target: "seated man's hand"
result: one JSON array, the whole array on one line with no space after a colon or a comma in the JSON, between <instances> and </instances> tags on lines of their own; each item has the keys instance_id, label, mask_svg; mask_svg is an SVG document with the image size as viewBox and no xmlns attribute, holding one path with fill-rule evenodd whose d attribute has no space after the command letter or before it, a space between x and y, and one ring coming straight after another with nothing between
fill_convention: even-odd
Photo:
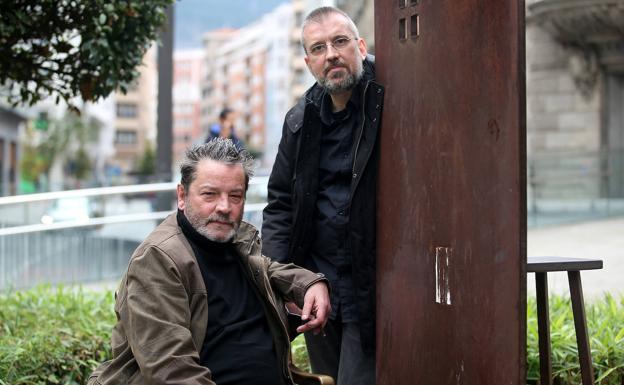
<instances>
[{"instance_id":1,"label":"seated man's hand","mask_svg":"<svg viewBox=\"0 0 624 385\"><path fill-rule=\"evenodd\" d=\"M312 330L315 335L321 332L328 319L331 309L327 284L324 282L317 282L308 288L305 294L304 301L304 306L302 312L301 319L305 323L297 328L297 332L301 333Z\"/></svg>"}]
</instances>

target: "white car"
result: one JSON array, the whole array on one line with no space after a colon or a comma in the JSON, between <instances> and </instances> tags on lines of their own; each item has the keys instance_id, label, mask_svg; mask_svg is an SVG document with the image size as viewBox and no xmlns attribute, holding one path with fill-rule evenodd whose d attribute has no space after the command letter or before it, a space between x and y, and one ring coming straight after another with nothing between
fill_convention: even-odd
<instances>
[{"instance_id":1,"label":"white car","mask_svg":"<svg viewBox=\"0 0 624 385\"><path fill-rule=\"evenodd\" d=\"M87 222L90 218L94 216L94 211L91 203L87 197L67 197L57 199L41 218L41 222L44 224L49 224L68 221L83 223Z\"/></svg>"}]
</instances>

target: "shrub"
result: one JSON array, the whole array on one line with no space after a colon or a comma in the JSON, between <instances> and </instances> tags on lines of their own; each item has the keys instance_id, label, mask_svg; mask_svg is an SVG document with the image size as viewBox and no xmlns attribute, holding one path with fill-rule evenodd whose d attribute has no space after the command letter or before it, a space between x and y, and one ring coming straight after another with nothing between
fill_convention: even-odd
<instances>
[{"instance_id":1,"label":"shrub","mask_svg":"<svg viewBox=\"0 0 624 385\"><path fill-rule=\"evenodd\" d=\"M86 292L80 289L58 288L44 286L26 291L18 291L0 295L0 385L85 384L88 376L99 363L111 358L110 337L115 318L113 309L114 301L112 292ZM603 299L586 305L586 310L595 375L597 385L621 385L624 380L624 297L618 300L607 294ZM574 326L570 303L567 297L552 296L549 303L550 309L551 337L553 372L556 384L565 385L580 384L580 375ZM530 297L527 306L527 379L529 384L537 384L539 376L539 357L535 299ZM300 336L293 343L293 360L300 369L310 370L304 338Z\"/></svg>"},{"instance_id":2,"label":"shrub","mask_svg":"<svg viewBox=\"0 0 624 385\"><path fill-rule=\"evenodd\" d=\"M89 374L97 364L110 356L110 337L115 318L113 307L114 301L112 293L94 293L60 287L41 286L27 291L18 291L0 295L0 385L85 384Z\"/></svg>"},{"instance_id":3,"label":"shrub","mask_svg":"<svg viewBox=\"0 0 624 385\"><path fill-rule=\"evenodd\" d=\"M595 384L604 385L620 385L624 383L624 297L617 300L610 295L605 295L603 299L586 304L586 313L595 380ZM563 385L581 384L575 329L570 301L568 297L551 296L549 300L550 327L552 363L553 375L556 383ZM534 297L530 297L527 302L527 379L529 384L537 384L539 377L539 359L536 302Z\"/></svg>"}]
</instances>

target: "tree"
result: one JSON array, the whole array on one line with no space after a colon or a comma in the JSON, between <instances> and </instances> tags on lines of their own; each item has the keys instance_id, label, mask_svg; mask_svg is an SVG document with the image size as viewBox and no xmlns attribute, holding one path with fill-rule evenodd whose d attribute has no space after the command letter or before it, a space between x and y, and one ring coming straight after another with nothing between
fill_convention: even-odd
<instances>
[{"instance_id":1,"label":"tree","mask_svg":"<svg viewBox=\"0 0 624 385\"><path fill-rule=\"evenodd\" d=\"M141 64L144 53L158 36L160 29L166 21L166 8L174 0L124 0L120 1L100 0L0 0L0 84L8 87L8 101L14 105L23 103L31 105L49 96L55 96L57 104L62 98L72 109L77 110L71 99L78 97L85 101L96 101L107 96L116 89L125 92L129 84L138 77L137 66Z\"/></svg>"},{"instance_id":2,"label":"tree","mask_svg":"<svg viewBox=\"0 0 624 385\"><path fill-rule=\"evenodd\" d=\"M150 176L155 174L156 170L156 156L155 151L150 141L147 141L145 145L144 151L138 165L137 172L140 176L145 177Z\"/></svg>"},{"instance_id":3,"label":"tree","mask_svg":"<svg viewBox=\"0 0 624 385\"><path fill-rule=\"evenodd\" d=\"M23 153L21 163L21 172L22 178L36 184L42 175L47 176L56 161L60 159L64 163L69 174L75 177L77 181L84 180L90 175L91 165L91 160L85 148L88 144L97 143L101 123L94 119L68 112L61 118L50 121L45 131L35 131L31 127L27 130L23 147Z\"/></svg>"}]
</instances>

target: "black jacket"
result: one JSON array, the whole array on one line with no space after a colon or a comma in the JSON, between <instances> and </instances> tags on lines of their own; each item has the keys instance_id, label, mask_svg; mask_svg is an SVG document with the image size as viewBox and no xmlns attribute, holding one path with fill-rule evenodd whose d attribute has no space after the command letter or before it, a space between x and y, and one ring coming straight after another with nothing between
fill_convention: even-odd
<instances>
[{"instance_id":1,"label":"black jacket","mask_svg":"<svg viewBox=\"0 0 624 385\"><path fill-rule=\"evenodd\" d=\"M263 213L263 254L281 262L293 262L304 266L303 260L310 254L311 243L315 241L314 231L315 211L318 187L318 175L321 133L320 106L324 90L316 83L286 115L277 155L268 184L268 204ZM363 118L354 140L355 152L352 173L349 225L349 240L351 248L354 290L357 304L362 344L365 351L373 353L375 341L375 305L376 189L379 147L378 142L378 133L380 125L384 91L382 86L375 82L374 56L369 55L364 61L363 90L362 105L359 112Z\"/></svg>"}]
</instances>

